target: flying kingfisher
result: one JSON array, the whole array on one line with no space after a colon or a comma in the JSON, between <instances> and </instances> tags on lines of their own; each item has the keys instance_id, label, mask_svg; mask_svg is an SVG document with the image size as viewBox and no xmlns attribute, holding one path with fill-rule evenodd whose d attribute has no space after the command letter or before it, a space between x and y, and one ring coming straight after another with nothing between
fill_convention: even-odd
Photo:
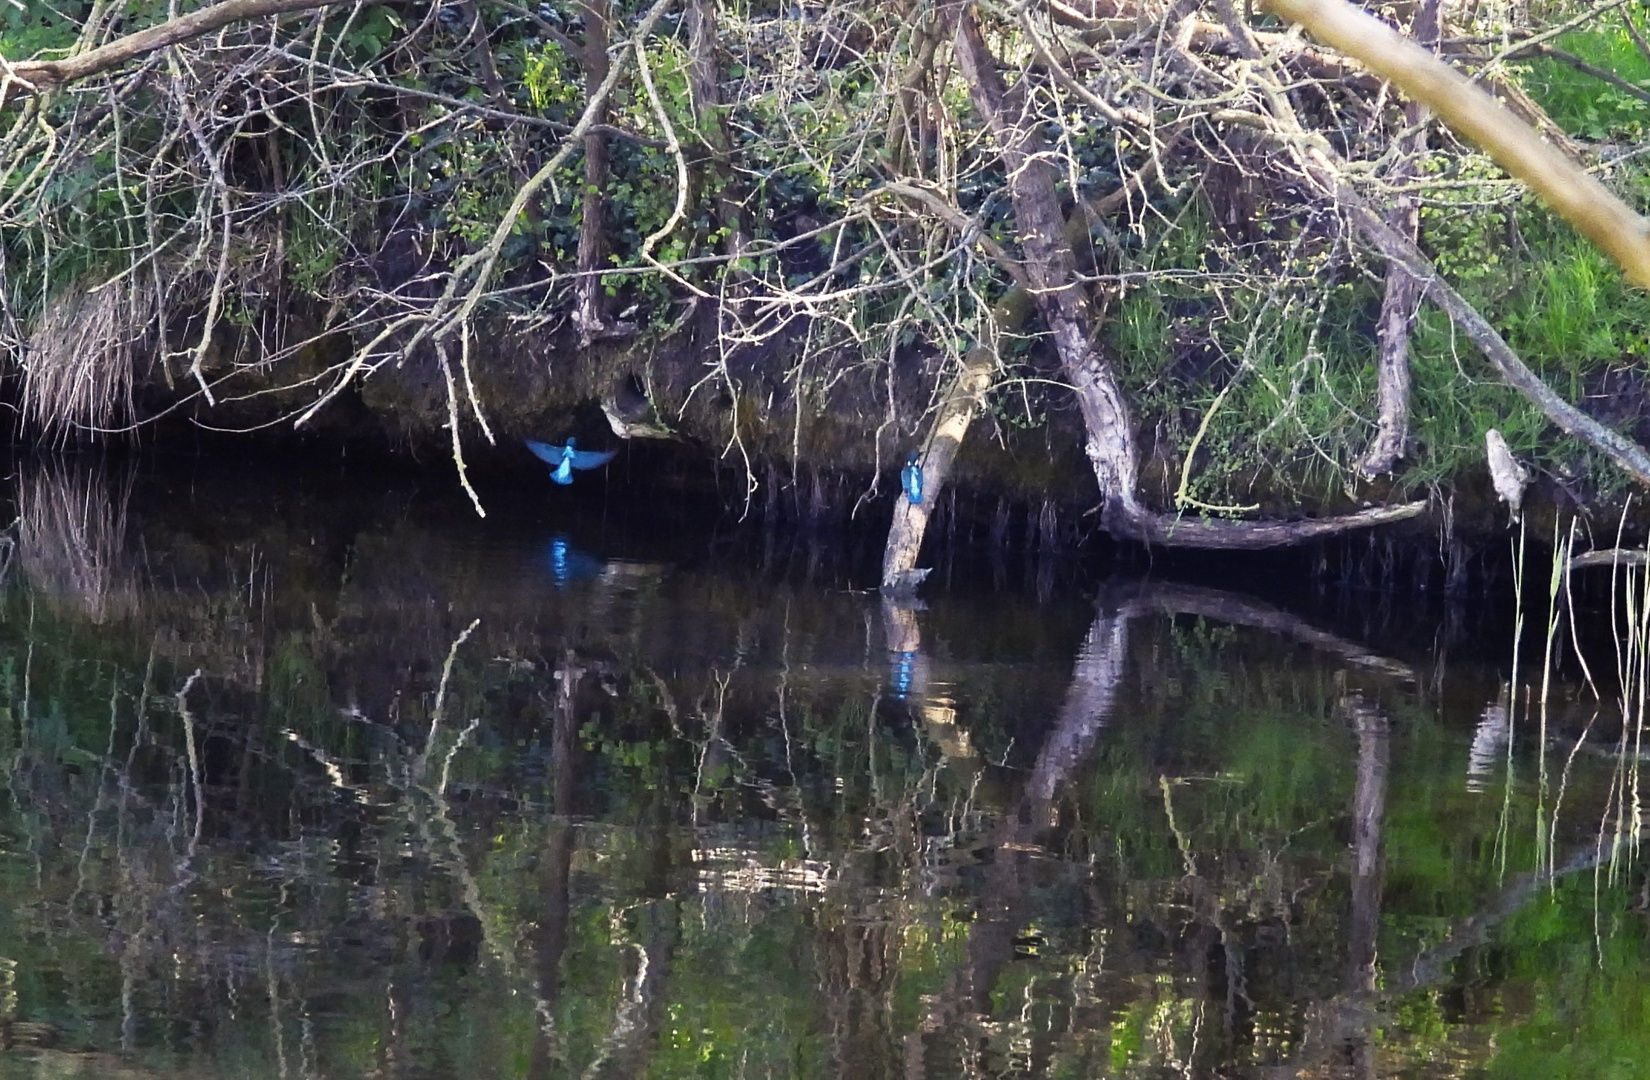
<instances>
[{"instance_id":1,"label":"flying kingfisher","mask_svg":"<svg viewBox=\"0 0 1650 1080\"><path fill-rule=\"evenodd\" d=\"M911 503L918 504L922 502L924 480L923 471L919 463L920 452L912 452L900 474L903 490Z\"/></svg>"},{"instance_id":2,"label":"flying kingfisher","mask_svg":"<svg viewBox=\"0 0 1650 1080\"><path fill-rule=\"evenodd\" d=\"M574 470L591 470L608 464L616 455L616 451L581 451L576 449L575 439L569 437L564 445L558 446L532 440L525 440L526 447L539 458L555 467L550 478L559 485L572 485Z\"/></svg>"}]
</instances>

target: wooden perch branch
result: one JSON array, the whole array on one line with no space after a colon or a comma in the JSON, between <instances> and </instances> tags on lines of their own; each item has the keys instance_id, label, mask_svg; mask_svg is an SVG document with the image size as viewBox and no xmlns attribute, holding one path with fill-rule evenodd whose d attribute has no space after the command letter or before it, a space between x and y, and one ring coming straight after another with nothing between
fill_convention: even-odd
<instances>
[{"instance_id":1,"label":"wooden perch branch","mask_svg":"<svg viewBox=\"0 0 1650 1080\"><path fill-rule=\"evenodd\" d=\"M996 366L995 354L989 348L975 347L965 359L965 363L940 406L919 461L924 478L922 503L914 503L903 495L898 498L885 549L882 583L883 592L896 595L912 592L929 571L914 569L930 515L947 481L957 453L970 426L980 412Z\"/></svg>"},{"instance_id":2,"label":"wooden perch branch","mask_svg":"<svg viewBox=\"0 0 1650 1080\"><path fill-rule=\"evenodd\" d=\"M1432 109L1452 130L1476 144L1508 172L1529 185L1545 202L1620 264L1628 278L1643 288L1650 288L1650 225L1576 162L1569 160L1458 71L1377 18L1341 0L1266 0L1267 8L1299 24L1315 36L1356 59Z\"/></svg>"}]
</instances>

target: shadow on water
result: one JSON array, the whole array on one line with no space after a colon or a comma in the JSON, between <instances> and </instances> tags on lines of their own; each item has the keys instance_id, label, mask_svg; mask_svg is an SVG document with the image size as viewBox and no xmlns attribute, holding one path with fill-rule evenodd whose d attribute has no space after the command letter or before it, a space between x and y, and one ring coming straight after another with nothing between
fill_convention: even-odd
<instances>
[{"instance_id":1,"label":"shadow on water","mask_svg":"<svg viewBox=\"0 0 1650 1080\"><path fill-rule=\"evenodd\" d=\"M87 461L20 462L0 629L0 1076L757 1077L1586 1075L1646 1052L1645 882L1637 861L1637 759L1595 750L1608 722L1572 693L1541 717L1504 692L1489 649L1426 608L1392 614L1375 635L1332 597L1297 606L1207 584L1106 575L1077 563L1039 560L1020 577L964 554L926 604L896 604L850 587L864 576L817 540L719 533L651 506L626 510L554 493L485 521L392 478L121 470Z\"/></svg>"}]
</instances>

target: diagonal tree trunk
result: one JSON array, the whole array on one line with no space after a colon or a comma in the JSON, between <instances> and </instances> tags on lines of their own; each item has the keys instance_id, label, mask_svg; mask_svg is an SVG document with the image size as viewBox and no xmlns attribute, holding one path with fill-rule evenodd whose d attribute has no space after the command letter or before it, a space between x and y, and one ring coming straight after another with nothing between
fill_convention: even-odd
<instances>
[{"instance_id":1,"label":"diagonal tree trunk","mask_svg":"<svg viewBox=\"0 0 1650 1080\"><path fill-rule=\"evenodd\" d=\"M1057 186L1058 175L1034 112L1026 107L1026 93L1009 94L979 27L972 3L958 11L954 45L959 67L969 87L971 98L997 143L1006 172L1018 235L1039 308L1068 378L1075 390L1088 434L1087 453L1101 487L1105 521L1108 525L1142 516L1136 493L1138 450L1126 401L1113 369L1090 339L1093 320L1090 300L1079 284L1073 248L1066 239Z\"/></svg>"},{"instance_id":2,"label":"diagonal tree trunk","mask_svg":"<svg viewBox=\"0 0 1650 1080\"><path fill-rule=\"evenodd\" d=\"M894 596L913 592L930 571L915 569L928 522L947 483L957 453L968 430L983 407L984 396L996 367L996 359L991 350L979 345L968 353L964 366L948 389L920 454L919 463L924 478L922 503L913 503L902 495L898 498L885 549L881 590Z\"/></svg>"},{"instance_id":3,"label":"diagonal tree trunk","mask_svg":"<svg viewBox=\"0 0 1650 1080\"><path fill-rule=\"evenodd\" d=\"M1342 516L1297 522L1264 522L1188 519L1151 513L1137 500L1138 449L1125 396L1112 367L1093 340L1094 311L1077 272L1073 245L1066 233L1052 154L1022 84L1008 91L985 42L972 3L959 9L953 47L974 104L994 137L1005 169L1024 264L1045 325L1078 401L1088 435L1086 450L1102 492L1102 524L1113 536L1169 546L1215 549L1251 550L1294 544L1416 516L1426 508L1423 502L1380 508Z\"/></svg>"}]
</instances>

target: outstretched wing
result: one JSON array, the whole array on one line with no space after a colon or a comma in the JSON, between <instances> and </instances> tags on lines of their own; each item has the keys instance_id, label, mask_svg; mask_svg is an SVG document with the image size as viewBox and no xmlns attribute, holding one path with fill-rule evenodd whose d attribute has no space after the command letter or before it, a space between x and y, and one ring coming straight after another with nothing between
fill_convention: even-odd
<instances>
[{"instance_id":1,"label":"outstretched wing","mask_svg":"<svg viewBox=\"0 0 1650 1080\"><path fill-rule=\"evenodd\" d=\"M553 465L560 465L564 454L564 447L549 444L534 440L525 440L526 447L536 456L547 463Z\"/></svg>"},{"instance_id":2,"label":"outstretched wing","mask_svg":"<svg viewBox=\"0 0 1650 1080\"><path fill-rule=\"evenodd\" d=\"M598 468L607 464L616 457L616 451L599 452L595 451L581 451L575 450L572 455L571 464L574 469L581 470L588 470Z\"/></svg>"}]
</instances>

